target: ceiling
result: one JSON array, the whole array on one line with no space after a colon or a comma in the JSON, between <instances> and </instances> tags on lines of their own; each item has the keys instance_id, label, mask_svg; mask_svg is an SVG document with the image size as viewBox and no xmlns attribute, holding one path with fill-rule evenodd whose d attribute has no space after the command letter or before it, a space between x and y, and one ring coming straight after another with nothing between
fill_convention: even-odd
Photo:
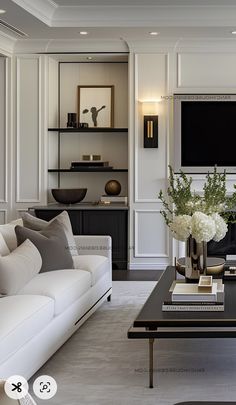
<instances>
[{"instance_id":1,"label":"ceiling","mask_svg":"<svg viewBox=\"0 0 236 405\"><path fill-rule=\"evenodd\" d=\"M163 39L173 38L177 39L186 38L205 38L210 39L229 38L236 42L236 36L232 35L231 31L236 30L236 0L0 0L0 8L6 10L6 13L0 15L0 20L12 26L21 31L22 35L7 27L0 24L0 31L15 40L24 39L24 41L35 40L78 40L86 41L103 40L136 40L159 41ZM79 35L81 30L88 31L88 35L84 36ZM158 35L154 37L150 35L150 31L157 31Z\"/></svg>"}]
</instances>

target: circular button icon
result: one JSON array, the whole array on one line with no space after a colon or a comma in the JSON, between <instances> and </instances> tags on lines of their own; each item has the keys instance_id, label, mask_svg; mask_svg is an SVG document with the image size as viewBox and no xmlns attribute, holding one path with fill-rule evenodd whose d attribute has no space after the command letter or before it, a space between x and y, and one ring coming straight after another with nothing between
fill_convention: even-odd
<instances>
[{"instance_id":1,"label":"circular button icon","mask_svg":"<svg viewBox=\"0 0 236 405\"><path fill-rule=\"evenodd\" d=\"M16 400L24 398L27 395L29 387L26 379L23 377L19 375L13 375L7 379L4 385L4 388L6 395L12 399Z\"/></svg>"},{"instance_id":2,"label":"circular button icon","mask_svg":"<svg viewBox=\"0 0 236 405\"><path fill-rule=\"evenodd\" d=\"M39 398L45 400L47 400L51 398L56 394L57 390L57 385L56 381L53 377L46 375L42 375L35 380L33 384L33 390L35 395Z\"/></svg>"}]
</instances>

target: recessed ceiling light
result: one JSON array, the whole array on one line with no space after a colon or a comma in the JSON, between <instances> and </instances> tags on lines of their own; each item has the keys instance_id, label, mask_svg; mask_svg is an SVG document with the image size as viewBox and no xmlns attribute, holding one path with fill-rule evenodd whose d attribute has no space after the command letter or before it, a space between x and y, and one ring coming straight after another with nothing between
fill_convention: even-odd
<instances>
[{"instance_id":1,"label":"recessed ceiling light","mask_svg":"<svg viewBox=\"0 0 236 405\"><path fill-rule=\"evenodd\" d=\"M93 59L90 55L89 57L88 55L87 60L92 60Z\"/></svg>"},{"instance_id":2,"label":"recessed ceiling light","mask_svg":"<svg viewBox=\"0 0 236 405\"><path fill-rule=\"evenodd\" d=\"M231 33L235 35L236 35L236 31L232 31Z\"/></svg>"},{"instance_id":3,"label":"recessed ceiling light","mask_svg":"<svg viewBox=\"0 0 236 405\"><path fill-rule=\"evenodd\" d=\"M88 32L86 31L80 31L80 33L79 31L80 35L88 35Z\"/></svg>"},{"instance_id":4,"label":"recessed ceiling light","mask_svg":"<svg viewBox=\"0 0 236 405\"><path fill-rule=\"evenodd\" d=\"M155 31L152 31L148 33L151 34L149 35L155 36L159 34L159 33Z\"/></svg>"},{"instance_id":5,"label":"recessed ceiling light","mask_svg":"<svg viewBox=\"0 0 236 405\"><path fill-rule=\"evenodd\" d=\"M2 14L6 12L6 10L0 9L0 14Z\"/></svg>"}]
</instances>

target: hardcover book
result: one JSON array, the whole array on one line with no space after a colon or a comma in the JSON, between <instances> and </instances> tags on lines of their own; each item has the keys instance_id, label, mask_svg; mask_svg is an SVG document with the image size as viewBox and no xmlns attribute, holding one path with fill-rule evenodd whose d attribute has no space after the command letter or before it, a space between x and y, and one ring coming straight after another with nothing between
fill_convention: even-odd
<instances>
[{"instance_id":1,"label":"hardcover book","mask_svg":"<svg viewBox=\"0 0 236 405\"><path fill-rule=\"evenodd\" d=\"M162 311L167 312L175 311L186 312L202 312L210 312L210 311L214 312L219 312L224 311L224 303L222 302L186 302L181 301L177 302L171 301L164 301L162 307Z\"/></svg>"},{"instance_id":2,"label":"hardcover book","mask_svg":"<svg viewBox=\"0 0 236 405\"><path fill-rule=\"evenodd\" d=\"M101 202L119 203L127 204L128 202L128 197L126 196L116 196L102 195L100 199Z\"/></svg>"}]
</instances>

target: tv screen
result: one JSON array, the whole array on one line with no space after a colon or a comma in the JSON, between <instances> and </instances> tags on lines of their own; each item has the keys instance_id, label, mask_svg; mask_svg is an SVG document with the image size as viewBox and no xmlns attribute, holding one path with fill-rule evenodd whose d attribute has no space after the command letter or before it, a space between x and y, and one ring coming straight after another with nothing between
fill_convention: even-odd
<instances>
[{"instance_id":1,"label":"tv screen","mask_svg":"<svg viewBox=\"0 0 236 405\"><path fill-rule=\"evenodd\" d=\"M174 94L174 126L173 131L174 139L174 169L176 173L181 169L187 173L206 173L213 170L214 166L217 166L219 171L227 170L227 173L236 173L236 94Z\"/></svg>"},{"instance_id":2,"label":"tv screen","mask_svg":"<svg viewBox=\"0 0 236 405\"><path fill-rule=\"evenodd\" d=\"M182 101L181 106L181 167L190 166L236 166L236 101Z\"/></svg>"}]
</instances>

